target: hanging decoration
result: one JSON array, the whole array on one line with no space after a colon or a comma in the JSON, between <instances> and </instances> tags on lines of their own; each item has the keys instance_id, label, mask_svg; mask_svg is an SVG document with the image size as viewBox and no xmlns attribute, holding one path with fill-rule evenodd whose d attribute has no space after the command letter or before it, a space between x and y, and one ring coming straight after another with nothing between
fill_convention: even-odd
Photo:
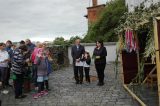
<instances>
[{"instance_id":1,"label":"hanging decoration","mask_svg":"<svg viewBox=\"0 0 160 106\"><path fill-rule=\"evenodd\" d=\"M128 52L130 52L138 50L137 40L136 39L136 35L134 35L134 31L131 29L126 29L125 34L125 38L126 48Z\"/></svg>"}]
</instances>

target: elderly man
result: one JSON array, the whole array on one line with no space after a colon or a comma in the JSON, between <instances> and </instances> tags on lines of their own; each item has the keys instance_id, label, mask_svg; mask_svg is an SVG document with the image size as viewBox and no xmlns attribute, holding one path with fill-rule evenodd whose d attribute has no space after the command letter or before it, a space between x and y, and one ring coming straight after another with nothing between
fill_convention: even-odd
<instances>
[{"instance_id":1,"label":"elderly man","mask_svg":"<svg viewBox=\"0 0 160 106\"><path fill-rule=\"evenodd\" d=\"M82 61L83 55L85 51L84 46L83 47L80 43L80 39L76 39L78 40L75 40L75 45L72 46L71 53L73 59L73 63L74 75L76 82L76 84L82 84L83 82L83 62Z\"/></svg>"},{"instance_id":2,"label":"elderly man","mask_svg":"<svg viewBox=\"0 0 160 106\"><path fill-rule=\"evenodd\" d=\"M30 39L26 39L25 42L25 43L27 47L29 52L32 53L35 47L36 47L35 44L32 43Z\"/></svg>"}]
</instances>

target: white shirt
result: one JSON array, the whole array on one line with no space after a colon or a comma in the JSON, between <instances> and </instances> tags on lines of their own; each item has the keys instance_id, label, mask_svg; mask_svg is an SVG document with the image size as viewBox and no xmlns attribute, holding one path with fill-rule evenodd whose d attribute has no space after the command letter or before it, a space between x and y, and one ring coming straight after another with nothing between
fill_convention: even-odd
<instances>
[{"instance_id":1,"label":"white shirt","mask_svg":"<svg viewBox=\"0 0 160 106\"><path fill-rule=\"evenodd\" d=\"M91 66L87 64L85 60L83 63L85 64L82 66L86 67L90 67Z\"/></svg>"},{"instance_id":2,"label":"white shirt","mask_svg":"<svg viewBox=\"0 0 160 106\"><path fill-rule=\"evenodd\" d=\"M0 50L0 67L8 67L8 62L4 62L4 60L9 59L9 55L7 51L3 50L4 51ZM2 63L1 64L1 62L2 62Z\"/></svg>"},{"instance_id":3,"label":"white shirt","mask_svg":"<svg viewBox=\"0 0 160 106\"><path fill-rule=\"evenodd\" d=\"M81 61L77 62L76 62L75 66L83 66L84 63Z\"/></svg>"}]
</instances>

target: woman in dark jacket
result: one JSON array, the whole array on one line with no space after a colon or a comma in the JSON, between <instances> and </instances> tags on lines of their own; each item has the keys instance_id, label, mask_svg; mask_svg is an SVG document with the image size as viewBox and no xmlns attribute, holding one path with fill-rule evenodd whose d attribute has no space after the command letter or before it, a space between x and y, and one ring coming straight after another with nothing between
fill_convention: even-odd
<instances>
[{"instance_id":1,"label":"woman in dark jacket","mask_svg":"<svg viewBox=\"0 0 160 106\"><path fill-rule=\"evenodd\" d=\"M95 62L95 66L97 73L99 81L97 85L99 86L103 86L104 84L104 72L106 64L106 61L107 51L103 44L103 41L97 41L96 44L96 48L94 50L93 55L95 59L94 64Z\"/></svg>"}]
</instances>

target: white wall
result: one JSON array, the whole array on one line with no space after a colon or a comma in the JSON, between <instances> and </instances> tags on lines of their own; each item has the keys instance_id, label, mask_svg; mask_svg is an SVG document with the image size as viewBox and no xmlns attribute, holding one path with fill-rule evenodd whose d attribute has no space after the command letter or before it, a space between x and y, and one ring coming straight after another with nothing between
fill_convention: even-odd
<instances>
[{"instance_id":1,"label":"white wall","mask_svg":"<svg viewBox=\"0 0 160 106\"><path fill-rule=\"evenodd\" d=\"M141 3L145 1L146 0L127 0L125 1L126 5L127 7L128 5L128 12L133 12L135 7L139 6ZM146 7L148 7L152 4L154 4L160 2L160 0L148 0L144 3Z\"/></svg>"},{"instance_id":2,"label":"white wall","mask_svg":"<svg viewBox=\"0 0 160 106\"><path fill-rule=\"evenodd\" d=\"M111 62L115 61L116 57L116 44L115 43L109 44L111 43L105 43L105 46L107 50L107 62ZM93 51L95 47L95 44L91 43L89 44L81 44L84 45L85 49L85 50L89 52L91 56L93 55ZM69 61L71 65L72 63L71 51L71 47L69 47L68 49ZM94 61L93 59L91 64L95 63L94 62Z\"/></svg>"}]
</instances>

